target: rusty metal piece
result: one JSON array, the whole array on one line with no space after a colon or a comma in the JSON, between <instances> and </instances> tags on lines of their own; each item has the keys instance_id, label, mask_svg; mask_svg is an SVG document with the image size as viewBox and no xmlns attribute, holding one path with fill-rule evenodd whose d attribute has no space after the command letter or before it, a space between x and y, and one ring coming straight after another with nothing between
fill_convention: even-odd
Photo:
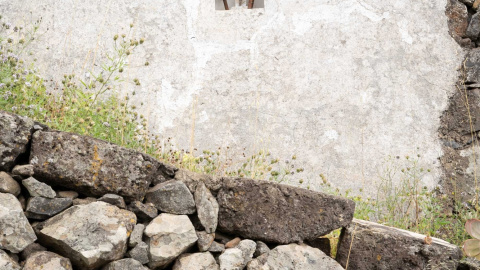
<instances>
[{"instance_id":1,"label":"rusty metal piece","mask_svg":"<svg viewBox=\"0 0 480 270\"><path fill-rule=\"evenodd\" d=\"M254 0L249 0L248 9L252 9L254 4Z\"/></svg>"},{"instance_id":2,"label":"rusty metal piece","mask_svg":"<svg viewBox=\"0 0 480 270\"><path fill-rule=\"evenodd\" d=\"M225 9L225 10L229 10L229 9L228 5L227 0L223 0L224 5Z\"/></svg>"}]
</instances>

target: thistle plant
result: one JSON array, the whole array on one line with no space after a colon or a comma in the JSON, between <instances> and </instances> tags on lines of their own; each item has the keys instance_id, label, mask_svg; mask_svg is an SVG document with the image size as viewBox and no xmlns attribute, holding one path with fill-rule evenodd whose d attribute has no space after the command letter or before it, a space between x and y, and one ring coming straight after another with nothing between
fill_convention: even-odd
<instances>
[{"instance_id":1,"label":"thistle plant","mask_svg":"<svg viewBox=\"0 0 480 270\"><path fill-rule=\"evenodd\" d=\"M469 239L465 241L463 245L463 249L465 253L468 257L473 257L477 259L480 259L480 220L476 219L469 219L465 224L465 229L468 234L475 239Z\"/></svg>"}]
</instances>

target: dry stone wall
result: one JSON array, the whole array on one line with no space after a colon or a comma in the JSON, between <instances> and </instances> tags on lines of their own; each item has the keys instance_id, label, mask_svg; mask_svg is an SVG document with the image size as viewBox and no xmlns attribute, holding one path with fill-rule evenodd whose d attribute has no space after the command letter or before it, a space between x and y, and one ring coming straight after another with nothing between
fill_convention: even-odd
<instances>
[{"instance_id":1,"label":"dry stone wall","mask_svg":"<svg viewBox=\"0 0 480 270\"><path fill-rule=\"evenodd\" d=\"M49 129L23 117L0 111L0 164L9 164L0 175L0 269L76 269L80 270L193 269L251 270L270 269L327 270L347 268L346 264L351 263L350 269L456 269L462 254L459 248L438 239L429 239L423 236L365 221L353 220L355 203L348 199L290 186L264 181L210 176L184 171L158 161L144 154L93 138ZM328 247L318 238L338 228L343 228L337 258L332 258Z\"/></svg>"}]
</instances>

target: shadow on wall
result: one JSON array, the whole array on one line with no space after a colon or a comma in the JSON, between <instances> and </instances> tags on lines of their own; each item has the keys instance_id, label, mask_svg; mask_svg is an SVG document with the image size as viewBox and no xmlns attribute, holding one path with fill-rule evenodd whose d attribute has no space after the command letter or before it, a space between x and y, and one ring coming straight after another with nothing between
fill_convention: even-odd
<instances>
[{"instance_id":1,"label":"shadow on wall","mask_svg":"<svg viewBox=\"0 0 480 270\"><path fill-rule=\"evenodd\" d=\"M226 0L226 2L230 10L231 9L237 7L247 7L248 5L249 0ZM226 10L224 3L224 0L215 0L215 9L218 10ZM254 0L253 8L264 8L264 0Z\"/></svg>"}]
</instances>

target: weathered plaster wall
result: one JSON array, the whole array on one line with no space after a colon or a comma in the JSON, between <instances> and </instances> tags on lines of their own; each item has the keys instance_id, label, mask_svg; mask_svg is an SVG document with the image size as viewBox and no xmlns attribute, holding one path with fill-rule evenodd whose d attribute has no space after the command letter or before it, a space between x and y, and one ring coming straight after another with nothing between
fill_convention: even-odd
<instances>
[{"instance_id":1,"label":"weathered plaster wall","mask_svg":"<svg viewBox=\"0 0 480 270\"><path fill-rule=\"evenodd\" d=\"M138 1L50 0L38 1L18 0L14 1L0 0L0 11L15 24L42 16L44 29L49 28L36 46L39 67L48 76L59 77L63 74L87 69L94 58L98 63L101 51L110 48L113 35L127 31L129 22L134 22L135 35L147 38L144 46L129 60L132 67L126 75L141 80L140 88L125 83L123 90L134 88L136 93L133 100L147 117L152 129L163 137L173 137L180 148L214 149L219 146L231 146L231 152L254 151L264 148L283 158L296 154L298 163L306 169L298 177L311 179L313 188L318 186L320 172L337 186L357 190L363 186L369 191L373 191L371 184L377 179L379 167L388 155L401 156L422 153L422 165L433 170L424 183L432 187L441 175L438 159L442 152L437 133L441 113L447 106L447 99L457 78L457 68L464 56L460 48L449 35L445 13L446 1L372 0L265 0L265 9L216 11L214 1L192 0ZM142 66L145 61L151 64L147 67Z\"/></svg>"}]
</instances>

